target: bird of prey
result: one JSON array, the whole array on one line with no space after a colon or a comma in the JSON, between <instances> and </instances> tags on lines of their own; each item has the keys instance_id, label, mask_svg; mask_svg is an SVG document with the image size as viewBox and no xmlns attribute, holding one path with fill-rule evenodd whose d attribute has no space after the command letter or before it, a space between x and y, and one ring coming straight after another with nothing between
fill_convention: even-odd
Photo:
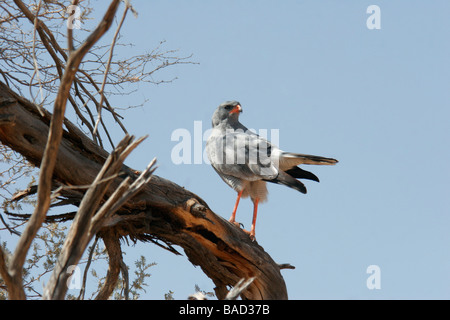
<instances>
[{"instance_id":1,"label":"bird of prey","mask_svg":"<svg viewBox=\"0 0 450 320\"><path fill-rule=\"evenodd\" d=\"M218 106L212 117L212 132L206 143L206 151L211 165L223 180L227 184L237 192L237 199L229 221L239 227L239 223L235 222L236 213L240 198L250 197L254 205L251 231L244 230L254 241L258 204L267 199L266 181L287 186L305 194L307 190L304 184L296 179L306 179L319 182L317 176L312 173L297 167L301 164L326 165L333 165L337 163L335 159L311 155L285 152L262 137L248 130L244 125L239 122L239 116L242 111L241 103L235 101L226 101Z\"/></svg>"}]
</instances>

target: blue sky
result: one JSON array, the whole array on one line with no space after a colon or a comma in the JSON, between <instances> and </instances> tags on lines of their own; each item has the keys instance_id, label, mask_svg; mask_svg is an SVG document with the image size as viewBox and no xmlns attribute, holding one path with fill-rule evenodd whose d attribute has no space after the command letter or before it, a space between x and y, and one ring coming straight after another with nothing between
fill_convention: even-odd
<instances>
[{"instance_id":1,"label":"blue sky","mask_svg":"<svg viewBox=\"0 0 450 320\"><path fill-rule=\"evenodd\" d=\"M236 195L207 164L174 165L169 157L176 142L170 141L171 133L178 128L187 128L193 135L194 121L202 121L204 131L209 128L212 113L220 102L234 99L240 101L244 110L241 120L246 126L257 129L280 129L280 148L289 151L333 157L340 161L336 167L305 167L319 176L321 183L307 182L308 195L277 185L269 185L269 202L260 206L256 230L257 240L277 262L295 264L296 270L282 270L291 299L450 299L448 271L450 267L449 238L449 170L445 164L449 161L450 113L449 103L450 45L448 39L450 3L443 1L376 1L282 1L154 1L133 3L140 17L129 19L122 35L137 46L132 50L150 50L162 39L168 48L179 49L181 55L193 54L192 60L200 64L180 66L165 71L159 76L180 78L169 85L143 87L138 94L150 99L144 108L132 110L126 121L138 135L149 134L149 140L128 160L131 167L142 168L155 155L159 162L158 174L187 188L202 197L216 213L228 218L232 210ZM152 270L148 298L160 298L169 289L175 292L175 298L182 299L193 290L194 283L208 291L213 289L213 283L183 257L170 256L157 247L139 246L141 252L148 252L147 258L158 263ZM368 5L377 4L381 11L381 30L369 30L366 25ZM366 285L368 265L379 265L381 272L381 289L369 290ZM241 200L236 219L250 226L252 207L250 200Z\"/></svg>"},{"instance_id":2,"label":"blue sky","mask_svg":"<svg viewBox=\"0 0 450 320\"><path fill-rule=\"evenodd\" d=\"M137 19L130 15L123 28L123 41L133 43L135 47L121 50L122 54L130 56L150 51L163 39L167 49L178 49L181 56L193 55L191 59L199 65L182 65L164 70L154 77L164 79L179 77L174 83L161 85L141 85L138 92L129 97L117 97L116 105L133 105L149 99L143 107L126 111L124 122L132 134L150 136L126 161L134 169L143 169L154 156L158 158L157 174L185 187L203 198L216 213L228 219L233 208L236 195L207 164L173 164L170 153L177 142L170 141L173 130L184 128L193 133L194 121L202 121L203 130L209 129L212 112L224 100L239 100L242 106L241 123L256 129L280 129L280 148L287 151L332 157L341 161L334 167L305 166L320 178L321 182L306 181L307 195L279 185L269 185L269 201L260 206L256 230L257 241L277 262L293 264L296 270L282 270L291 299L450 299L449 207L450 173L447 164L450 160L450 110L449 106L450 44L448 39L450 3L446 1L205 1L133 1L139 15ZM144 254L148 261L156 261L144 299L162 299L170 289L176 299L186 299L197 283L202 290L213 291L213 283L184 257L175 256L151 244L138 244L124 249L126 262L131 266L138 255ZM374 4L381 8L381 30L369 30L366 25L368 6ZM377 264L381 271L381 289L368 290L366 268ZM236 218L250 228L252 207L250 199L243 199ZM110 43L111 31L104 39ZM113 134L120 140L121 131Z\"/></svg>"}]
</instances>

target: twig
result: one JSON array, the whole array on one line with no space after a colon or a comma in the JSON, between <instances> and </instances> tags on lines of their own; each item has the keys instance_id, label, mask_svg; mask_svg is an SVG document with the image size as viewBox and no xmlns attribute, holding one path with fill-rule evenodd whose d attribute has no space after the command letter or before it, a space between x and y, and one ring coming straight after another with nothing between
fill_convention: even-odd
<instances>
[{"instance_id":1,"label":"twig","mask_svg":"<svg viewBox=\"0 0 450 320\"><path fill-rule=\"evenodd\" d=\"M77 300L84 300L85 289L86 287L86 283L88 272L90 266L92 261L93 253L95 252L95 248L97 244L99 238L100 237L96 236L94 242L89 251L89 253L87 263L84 272L83 277L82 286L80 290L79 296L78 296Z\"/></svg>"},{"instance_id":2,"label":"twig","mask_svg":"<svg viewBox=\"0 0 450 320\"><path fill-rule=\"evenodd\" d=\"M60 196L61 195L61 191L68 190L79 190L88 189L93 185L86 185L70 186L62 185L55 190L52 195L52 199L54 199ZM119 174L118 173L111 176L95 182L96 184L100 184L113 180L119 176Z\"/></svg>"},{"instance_id":3,"label":"twig","mask_svg":"<svg viewBox=\"0 0 450 320\"><path fill-rule=\"evenodd\" d=\"M122 258L120 261L120 269L122 274L124 286L124 294L125 300L129 300L129 274L127 265L125 263Z\"/></svg>"},{"instance_id":4,"label":"twig","mask_svg":"<svg viewBox=\"0 0 450 320\"><path fill-rule=\"evenodd\" d=\"M0 213L0 219L8 231L12 234L14 234L20 236L21 234L17 231L13 229L11 229L7 223L5 221L2 215Z\"/></svg>"},{"instance_id":5,"label":"twig","mask_svg":"<svg viewBox=\"0 0 450 320\"><path fill-rule=\"evenodd\" d=\"M68 25L67 30L67 35L68 45L69 55L74 50L73 37L73 27ZM73 0L72 2L72 6L76 6L77 5L79 1L77 0Z\"/></svg>"},{"instance_id":6,"label":"twig","mask_svg":"<svg viewBox=\"0 0 450 320\"><path fill-rule=\"evenodd\" d=\"M31 92L32 88L31 84L33 80L35 75L36 75L38 80L39 86L39 91L41 95L41 103L43 103L44 99L42 87L42 83L40 77L39 71L39 67L37 62L36 51L36 33L38 21L38 17L42 2L42 0L40 0L38 4L38 6L34 20L33 40L32 49L32 56L34 64L34 71L31 77L30 82L29 91L30 89L30 94L33 98L33 96ZM38 110L42 117L44 116L41 105L36 103L37 104L35 104Z\"/></svg>"},{"instance_id":7,"label":"twig","mask_svg":"<svg viewBox=\"0 0 450 320\"><path fill-rule=\"evenodd\" d=\"M110 51L108 59L104 73L102 84L99 92L100 94L100 101L97 107L98 117L97 115L97 120L94 127L94 134L98 133L97 132L99 123L101 119L101 112L103 107L104 95L104 90L109 72L113 56L113 52L119 33L127 14L128 10L130 6L128 2L126 2L125 9L123 13L122 17L117 28L110 46ZM127 133L127 131L123 125L118 119L113 110L110 110L114 118L119 124L124 132Z\"/></svg>"}]
</instances>

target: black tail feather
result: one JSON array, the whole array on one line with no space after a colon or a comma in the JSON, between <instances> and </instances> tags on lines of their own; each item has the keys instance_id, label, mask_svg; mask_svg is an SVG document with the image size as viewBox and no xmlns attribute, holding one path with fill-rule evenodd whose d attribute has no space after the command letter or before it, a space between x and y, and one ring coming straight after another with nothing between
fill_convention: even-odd
<instances>
[{"instance_id":1,"label":"black tail feather","mask_svg":"<svg viewBox=\"0 0 450 320\"><path fill-rule=\"evenodd\" d=\"M290 169L284 172L286 172L286 173L294 178L301 179L306 179L315 181L320 182L318 177L312 173L308 171L302 169L298 167L294 167Z\"/></svg>"},{"instance_id":2,"label":"black tail feather","mask_svg":"<svg viewBox=\"0 0 450 320\"><path fill-rule=\"evenodd\" d=\"M275 179L269 180L264 180L266 181L278 184L282 184L294 189L302 193L306 194L307 190L304 184L290 175L282 171L280 171L278 175Z\"/></svg>"}]
</instances>

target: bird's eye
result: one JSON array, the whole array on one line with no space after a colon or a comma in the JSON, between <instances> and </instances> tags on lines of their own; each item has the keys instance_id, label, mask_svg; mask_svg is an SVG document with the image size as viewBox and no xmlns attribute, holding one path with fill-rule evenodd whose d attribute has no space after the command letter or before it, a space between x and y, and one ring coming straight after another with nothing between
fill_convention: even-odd
<instances>
[{"instance_id":1,"label":"bird's eye","mask_svg":"<svg viewBox=\"0 0 450 320\"><path fill-rule=\"evenodd\" d=\"M227 110L231 110L233 106L231 105L226 105L225 108Z\"/></svg>"}]
</instances>

